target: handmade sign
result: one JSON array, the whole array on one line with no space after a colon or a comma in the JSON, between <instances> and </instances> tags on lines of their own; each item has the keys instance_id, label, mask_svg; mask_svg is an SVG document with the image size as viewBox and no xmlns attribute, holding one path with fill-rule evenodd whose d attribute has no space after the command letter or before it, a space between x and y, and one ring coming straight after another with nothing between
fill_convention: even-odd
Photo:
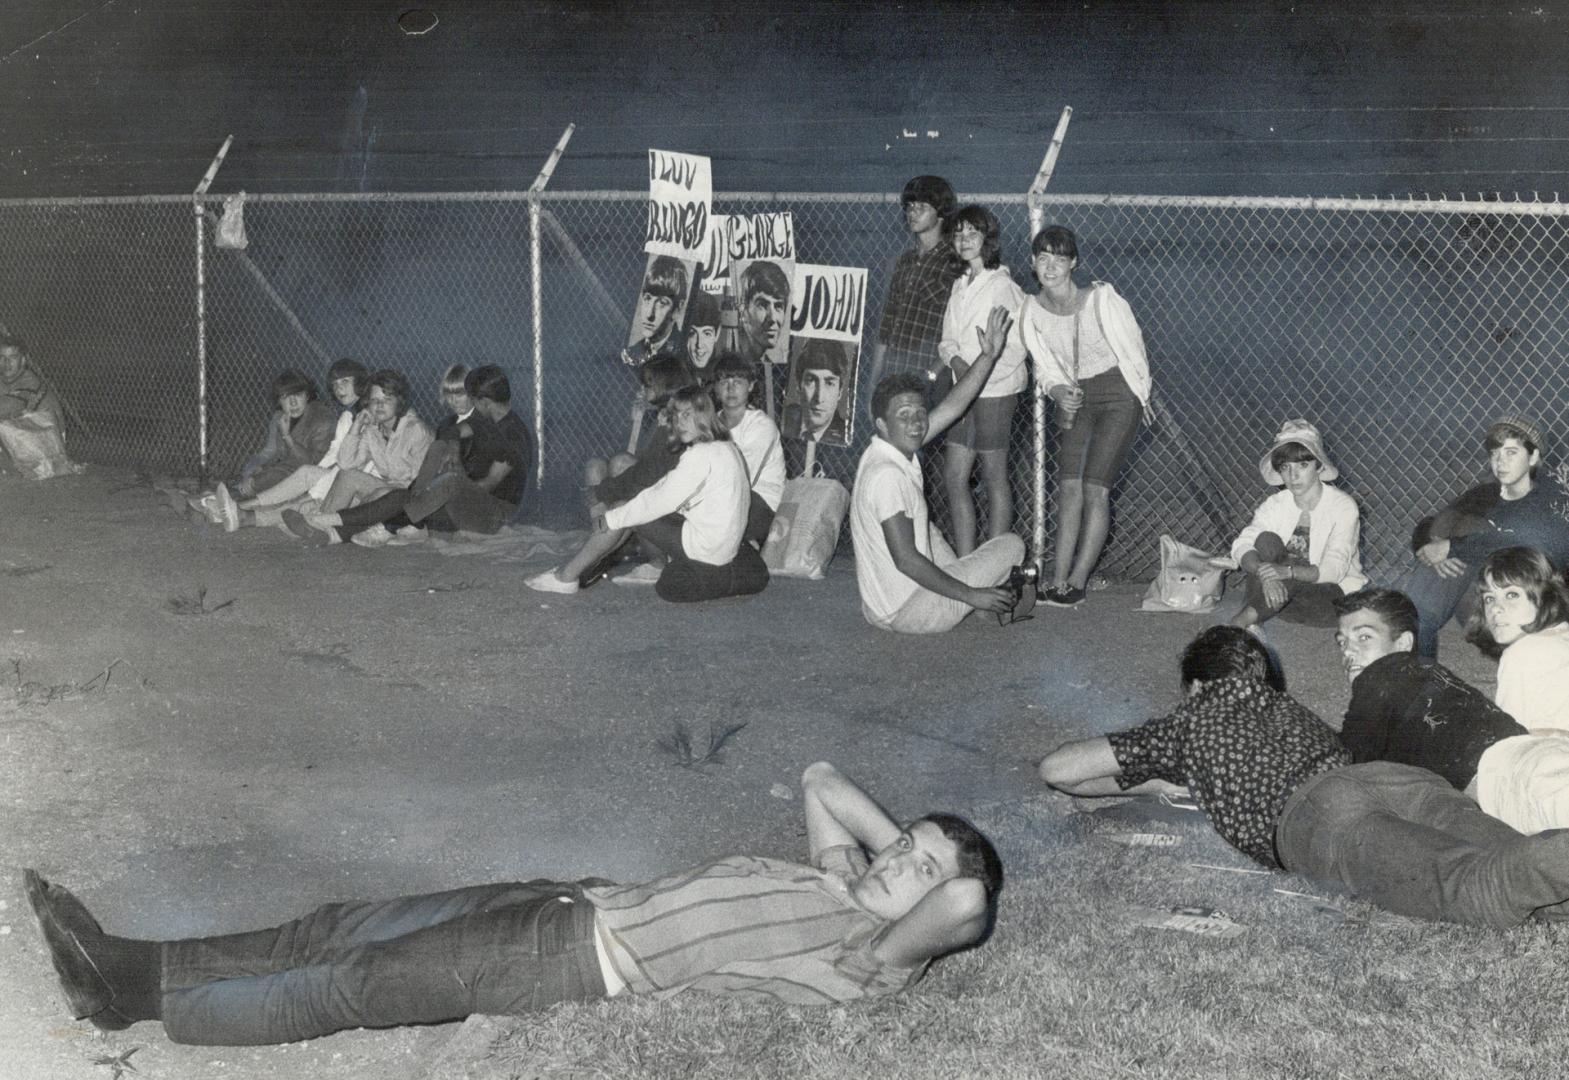
<instances>
[{"instance_id":1,"label":"handmade sign","mask_svg":"<svg viewBox=\"0 0 1569 1080\"><path fill-rule=\"evenodd\" d=\"M790 329L792 346L781 432L786 437L830 445L849 446L853 437L853 418L866 289L866 270L858 268L797 264L793 286Z\"/></svg>"}]
</instances>

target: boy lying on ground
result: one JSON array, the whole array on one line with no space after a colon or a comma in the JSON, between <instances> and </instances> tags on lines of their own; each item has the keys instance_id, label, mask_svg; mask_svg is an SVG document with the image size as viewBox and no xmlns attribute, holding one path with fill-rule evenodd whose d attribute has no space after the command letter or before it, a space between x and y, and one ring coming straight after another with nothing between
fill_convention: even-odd
<instances>
[{"instance_id":1,"label":"boy lying on ground","mask_svg":"<svg viewBox=\"0 0 1569 1080\"><path fill-rule=\"evenodd\" d=\"M806 1005L894 994L915 983L933 958L980 942L989 926L1003 873L994 848L972 825L952 815L931 814L900 827L862 789L826 762L808 766L801 781L811 865L736 855L634 886L605 881L498 883L382 902L331 904L273 929L191 940L151 941L109 936L74 895L28 869L23 878L73 1015L112 1031L141 1020L160 1020L173 1041L217 1046L286 1043L343 1029L452 1021L474 1014L521 1014L567 1000L590 1000L627 993L666 996L690 989Z\"/></svg>"}]
</instances>

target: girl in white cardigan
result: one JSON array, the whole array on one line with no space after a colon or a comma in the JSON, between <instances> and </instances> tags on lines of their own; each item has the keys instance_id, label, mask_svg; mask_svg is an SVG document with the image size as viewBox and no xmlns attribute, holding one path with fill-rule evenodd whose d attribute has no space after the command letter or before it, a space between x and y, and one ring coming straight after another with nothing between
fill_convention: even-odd
<instances>
[{"instance_id":1,"label":"girl in white cardigan","mask_svg":"<svg viewBox=\"0 0 1569 1080\"><path fill-rule=\"evenodd\" d=\"M1338 625L1333 600L1362 588L1368 582L1362 572L1359 550L1359 510L1353 498L1326 483L1338 477L1338 469L1326 458L1318 430L1305 420L1287 420L1259 464L1265 482L1285 489L1265 500L1231 546L1231 553L1247 576L1247 603L1233 620L1234 626L1251 627L1280 614L1292 622L1324 627Z\"/></svg>"}]
</instances>

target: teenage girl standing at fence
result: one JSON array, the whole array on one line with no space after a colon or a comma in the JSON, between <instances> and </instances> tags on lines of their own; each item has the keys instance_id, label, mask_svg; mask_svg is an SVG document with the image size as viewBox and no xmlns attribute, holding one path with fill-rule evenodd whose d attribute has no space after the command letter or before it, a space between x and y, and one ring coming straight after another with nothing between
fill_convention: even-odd
<instances>
[{"instance_id":1,"label":"teenage girl standing at fence","mask_svg":"<svg viewBox=\"0 0 1569 1080\"><path fill-rule=\"evenodd\" d=\"M1005 535L1012 528L1012 496L1007 460L1014 408L1027 380L1023 342L1011 336L978 398L946 434L944 477L953 532L953 549L961 559L977 547L976 508L969 488L976 461L979 457L988 510L988 540ZM938 353L953 372L953 383L957 383L980 354L978 331L984 330L992 309L999 306L1015 317L1026 297L1001 262L1000 223L984 206L972 205L961 208L953 217L953 247L967 269L954 283L944 319Z\"/></svg>"},{"instance_id":2,"label":"teenage girl standing at fence","mask_svg":"<svg viewBox=\"0 0 1569 1080\"><path fill-rule=\"evenodd\" d=\"M1057 526L1052 583L1044 599L1053 606L1074 606L1084 600L1089 577L1099 559L1110 527L1109 493L1130 452L1149 399L1151 379L1141 330L1126 300L1108 283L1096 281L1081 289L1071 276L1078 263L1077 239L1071 230L1057 225L1045 227L1032 241L1032 263L1041 291L1021 310L1020 335L1034 361L1038 388L1056 402L1059 432Z\"/></svg>"}]
</instances>

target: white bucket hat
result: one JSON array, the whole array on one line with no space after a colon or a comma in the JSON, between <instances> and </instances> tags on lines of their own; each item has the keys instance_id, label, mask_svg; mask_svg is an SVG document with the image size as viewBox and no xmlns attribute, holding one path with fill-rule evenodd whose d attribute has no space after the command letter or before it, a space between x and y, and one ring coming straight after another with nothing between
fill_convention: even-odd
<instances>
[{"instance_id":1,"label":"white bucket hat","mask_svg":"<svg viewBox=\"0 0 1569 1080\"><path fill-rule=\"evenodd\" d=\"M1304 419L1291 419L1284 422L1269 451L1264 454L1260 461L1260 472L1264 480L1272 486L1284 486L1284 479L1271 463L1271 458L1275 450L1289 443L1301 444L1317 459L1321 466L1320 478L1326 482L1335 480L1339 474L1338 469L1328 458L1324 451L1320 433L1314 425Z\"/></svg>"}]
</instances>

